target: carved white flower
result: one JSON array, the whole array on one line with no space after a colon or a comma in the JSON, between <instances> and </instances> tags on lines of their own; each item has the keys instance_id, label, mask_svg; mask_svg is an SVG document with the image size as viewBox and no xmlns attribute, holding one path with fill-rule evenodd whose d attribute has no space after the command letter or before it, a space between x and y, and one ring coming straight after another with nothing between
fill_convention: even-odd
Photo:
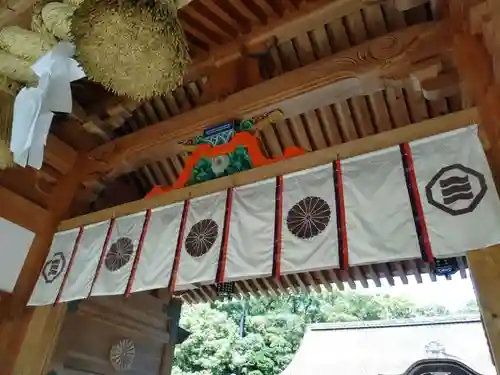
<instances>
[{"instance_id":1,"label":"carved white flower","mask_svg":"<svg viewBox=\"0 0 500 375\"><path fill-rule=\"evenodd\" d=\"M212 171L217 175L222 174L229 165L230 164L230 160L228 156L226 155L221 155L212 159L211 162Z\"/></svg>"}]
</instances>

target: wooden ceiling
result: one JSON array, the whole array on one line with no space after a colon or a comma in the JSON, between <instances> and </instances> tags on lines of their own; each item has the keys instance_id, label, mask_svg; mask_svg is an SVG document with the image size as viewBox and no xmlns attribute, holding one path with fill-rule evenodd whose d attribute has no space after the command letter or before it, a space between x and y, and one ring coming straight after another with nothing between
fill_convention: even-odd
<instances>
[{"instance_id":1,"label":"wooden ceiling","mask_svg":"<svg viewBox=\"0 0 500 375\"><path fill-rule=\"evenodd\" d=\"M463 93L447 50L447 34L440 29L440 0L191 0L178 12L190 46L193 62L186 76L184 85L169 94L141 103L111 95L99 85L82 80L73 84L75 107L70 116L56 116L46 148L45 162L41 170L15 168L0 172L0 186L46 209L50 195L59 180L71 170L77 159L84 159L91 165L67 218L142 198L155 185L172 185L183 168L185 155L175 147L178 141L199 133L205 127L221 121L261 112L268 106L278 108L297 95L303 98L293 106L294 112L287 119L263 129L261 147L268 156L280 156L286 146L297 145L311 152L461 110L472 103ZM283 284L293 289L335 282L341 289L344 281L352 287L355 279L365 286L370 278L378 285L384 276L392 283L396 276L407 282L407 275L412 274L420 283L422 274L428 271L422 263L408 262L354 268L341 274L331 271L298 275ZM259 292L262 286L271 293L284 287L268 279L237 285L245 293ZM204 300L214 294L211 286L186 297L188 301ZM430 52L408 66L410 52L422 52L414 45L424 45ZM394 45L403 50L393 55L385 55ZM465 277L465 262L459 258L462 276ZM433 57L437 52L442 53L438 63ZM429 77L424 88L421 80Z\"/></svg>"},{"instance_id":2,"label":"wooden ceiling","mask_svg":"<svg viewBox=\"0 0 500 375\"><path fill-rule=\"evenodd\" d=\"M79 108L68 118L57 119L52 128L52 142L72 148L56 153L64 162L56 168L49 159L42 171L34 173L43 189L21 189L28 199L37 199L37 204L43 204L43 198L60 176L66 173L78 151L87 151L155 124L161 123L209 104L229 103L226 96L245 88L309 65L318 60L346 51L365 42L412 25L423 24L438 18L432 3L416 0L378 2L351 0L282 1L260 0L245 1L237 0L196 0L181 9L180 14L193 56L193 63L186 77L186 83L175 91L144 103L139 103L109 95L100 86L86 82L78 82L73 89ZM297 145L309 150L315 150L459 110L464 106L458 86L453 82L450 89L430 100L426 100L422 92L414 89L411 80L405 80L400 86L366 95L358 91L356 97L344 93L342 88L328 92L328 97L321 97L322 106L318 108L310 101L304 105L300 114L265 129L262 136L262 147L267 154L273 156L279 155L286 146ZM176 154L141 166L118 178L107 175L99 183L90 182L82 189L71 215L83 213L140 198L155 185L170 185L175 181L183 167L184 154ZM241 77L252 76L251 63L243 67L244 71L231 71L228 61L237 61L243 58L259 64L259 75L241 81ZM19 174L28 175L25 171L12 170L0 174L0 183L17 190L18 186L10 181ZM248 57L249 51L261 53L260 59ZM46 156L51 156L49 144ZM232 113L228 113L226 119L232 118Z\"/></svg>"},{"instance_id":3,"label":"wooden ceiling","mask_svg":"<svg viewBox=\"0 0 500 375\"><path fill-rule=\"evenodd\" d=\"M347 270L334 269L321 271L305 272L299 274L283 275L278 279L271 277L233 282L233 292L235 297L265 297L283 294L300 294L319 293L323 290L331 291L333 287L341 291L347 288L354 290L358 288L381 287L383 278L390 286L413 283L422 284L427 277L432 282L442 279L451 280L451 276L436 276L433 272L429 272L428 264L416 259L399 262L392 262L363 266L351 267ZM204 285L182 293L179 296L187 303L211 302L219 298L216 285ZM459 270L459 275L463 279L467 278L467 262L465 257L457 257L456 259Z\"/></svg>"},{"instance_id":4,"label":"wooden ceiling","mask_svg":"<svg viewBox=\"0 0 500 375\"><path fill-rule=\"evenodd\" d=\"M459 90L451 91L449 96L430 101L424 99L422 93L413 89L411 82L405 82L402 88L392 88L369 95L358 96L345 100L332 97L328 104L319 108L312 107L300 115L266 128L262 135L262 147L269 156L280 156L284 147L296 145L308 150L316 150L442 115L463 108ZM271 71L270 77L275 77L369 40L407 26L432 20L433 15L429 2L405 12L400 11L391 5L370 5L341 18L330 17L325 25L315 23L314 29L281 40L269 48ZM141 104L115 133L119 137L168 119L199 106L207 82L201 78L185 85L169 95ZM176 180L183 166L183 155L181 154L145 166L127 176L144 194L156 184L170 185ZM254 1L262 6L257 13L245 13L248 22L261 22L257 15L266 15L268 20L279 15L270 5L272 1ZM207 35L205 39L215 45L217 38L211 39ZM206 25L216 26L207 20ZM240 0L234 4L244 4Z\"/></svg>"}]
</instances>

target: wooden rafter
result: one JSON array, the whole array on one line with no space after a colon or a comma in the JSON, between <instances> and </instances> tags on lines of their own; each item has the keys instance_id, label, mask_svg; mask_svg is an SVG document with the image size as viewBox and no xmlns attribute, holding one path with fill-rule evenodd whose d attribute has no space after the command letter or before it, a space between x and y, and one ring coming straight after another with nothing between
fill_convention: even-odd
<instances>
[{"instance_id":1,"label":"wooden rafter","mask_svg":"<svg viewBox=\"0 0 500 375\"><path fill-rule=\"evenodd\" d=\"M46 163L56 170L62 174L68 173L71 169L77 157L77 152L69 146L53 135L49 135L47 142L46 149L45 147L44 162Z\"/></svg>"},{"instance_id":2,"label":"wooden rafter","mask_svg":"<svg viewBox=\"0 0 500 375\"><path fill-rule=\"evenodd\" d=\"M301 34L305 34L313 29L325 24L334 19L338 19L375 3L381 5L385 4L394 6L400 10L407 10L422 4L427 0L382 0L378 1L368 0L318 0L307 2L301 6L299 11L288 12L276 21L260 26L253 27L251 32L229 43L210 49L208 56L204 56L195 60L189 69L186 79L193 79L205 74L209 74L211 69L224 65L231 61L242 57L246 52L271 44L278 44L283 41L287 41Z\"/></svg>"},{"instance_id":3,"label":"wooden rafter","mask_svg":"<svg viewBox=\"0 0 500 375\"><path fill-rule=\"evenodd\" d=\"M361 88L366 91L378 91L405 78L414 76L418 79L426 78L427 74L436 75L439 70L439 63L435 57L446 48L449 35L444 24L432 22L413 26L401 31L395 32L282 75L234 94L222 101L207 104L120 138L97 148L89 153L85 179L92 180L104 176L115 176L168 156L176 155L180 152L177 142L199 134L205 127L233 118L239 118L259 113L272 106L279 107L283 104L291 108L298 107L297 100L303 106L308 106L313 108L303 108L304 111L316 108L318 98L313 93L337 92L341 98L359 94Z\"/></svg>"},{"instance_id":4,"label":"wooden rafter","mask_svg":"<svg viewBox=\"0 0 500 375\"><path fill-rule=\"evenodd\" d=\"M299 11L288 13L275 22L253 28L252 32L237 39L230 43L215 48L211 50L209 55L196 59L192 64L189 69L186 79L194 79L202 75L209 73L211 69L224 65L241 57L246 51L263 46L267 43L278 43L281 41L288 40L302 33L306 33L319 25L325 24L332 19L337 19L356 11L369 4L370 0L319 0L312 2L307 2Z\"/></svg>"},{"instance_id":5,"label":"wooden rafter","mask_svg":"<svg viewBox=\"0 0 500 375\"><path fill-rule=\"evenodd\" d=\"M310 168L331 162L337 158L343 159L381 149L463 127L478 122L478 114L476 108L466 110L400 128L317 151L248 171L185 188L176 190L153 198L141 200L63 221L58 230L65 230L106 220L112 217L124 216L129 214L191 198L206 195L233 187L244 185L276 176Z\"/></svg>"}]
</instances>

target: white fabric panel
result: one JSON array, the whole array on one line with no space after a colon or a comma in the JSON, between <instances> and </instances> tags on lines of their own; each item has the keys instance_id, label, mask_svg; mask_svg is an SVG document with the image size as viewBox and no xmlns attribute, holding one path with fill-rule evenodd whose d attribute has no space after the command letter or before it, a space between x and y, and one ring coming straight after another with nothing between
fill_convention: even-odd
<instances>
[{"instance_id":1,"label":"white fabric panel","mask_svg":"<svg viewBox=\"0 0 500 375\"><path fill-rule=\"evenodd\" d=\"M178 236L183 212L184 202L159 208L152 211L140 258L136 272L134 281L132 291L135 292L168 287L176 250L178 240Z\"/></svg>"},{"instance_id":2,"label":"white fabric panel","mask_svg":"<svg viewBox=\"0 0 500 375\"><path fill-rule=\"evenodd\" d=\"M500 228L498 221L500 214L500 205L494 182L480 141L477 135L477 125L417 141L411 143L415 172L432 250L436 258L462 255L468 250L476 249L500 243ZM470 212L465 212L470 207ZM449 166L449 170L443 169Z\"/></svg>"},{"instance_id":3,"label":"white fabric panel","mask_svg":"<svg viewBox=\"0 0 500 375\"><path fill-rule=\"evenodd\" d=\"M55 302L58 294L74 248L79 229L72 229L72 230L61 232L55 234L46 260L38 279L28 305L33 306L38 306L51 304Z\"/></svg>"},{"instance_id":4,"label":"white fabric panel","mask_svg":"<svg viewBox=\"0 0 500 375\"><path fill-rule=\"evenodd\" d=\"M95 224L84 227L83 231L74 259L72 266L67 277L67 280L60 298L60 302L64 302L74 300L87 298L89 294L102 251L110 221L108 221Z\"/></svg>"},{"instance_id":5,"label":"white fabric panel","mask_svg":"<svg viewBox=\"0 0 500 375\"><path fill-rule=\"evenodd\" d=\"M178 272L176 280L176 290L180 290L189 287L194 283L206 283L215 281L217 270L223 232L224 228L224 224L226 201L226 191L221 192L191 200L187 218L182 247Z\"/></svg>"},{"instance_id":6,"label":"white fabric panel","mask_svg":"<svg viewBox=\"0 0 500 375\"><path fill-rule=\"evenodd\" d=\"M225 281L266 276L272 275L274 242L276 178L233 189L233 197L230 221L225 270Z\"/></svg>"},{"instance_id":7,"label":"white fabric panel","mask_svg":"<svg viewBox=\"0 0 500 375\"><path fill-rule=\"evenodd\" d=\"M92 291L92 296L107 295L117 295L125 293L142 231L145 217L145 212L141 212L133 215L117 218L114 224L104 259Z\"/></svg>"},{"instance_id":8,"label":"white fabric panel","mask_svg":"<svg viewBox=\"0 0 500 375\"><path fill-rule=\"evenodd\" d=\"M35 235L34 233L26 229L3 218L0 218L0 238L2 242L2 246L0 248L0 290L11 293L14 288Z\"/></svg>"},{"instance_id":9,"label":"white fabric panel","mask_svg":"<svg viewBox=\"0 0 500 375\"><path fill-rule=\"evenodd\" d=\"M339 266L338 251L337 228L333 166L330 164L284 176L283 175L282 217L282 239L281 274L305 271L310 271L335 267ZM293 234L291 230L302 236L307 238L301 238ZM320 224L325 219L326 227ZM291 210L297 215L293 218Z\"/></svg>"},{"instance_id":10,"label":"white fabric panel","mask_svg":"<svg viewBox=\"0 0 500 375\"><path fill-rule=\"evenodd\" d=\"M346 217L346 229L349 264L356 265L408 259L421 257L410 200L406 183L401 154L398 146L341 161L341 165L344 193L344 202Z\"/></svg>"}]
</instances>

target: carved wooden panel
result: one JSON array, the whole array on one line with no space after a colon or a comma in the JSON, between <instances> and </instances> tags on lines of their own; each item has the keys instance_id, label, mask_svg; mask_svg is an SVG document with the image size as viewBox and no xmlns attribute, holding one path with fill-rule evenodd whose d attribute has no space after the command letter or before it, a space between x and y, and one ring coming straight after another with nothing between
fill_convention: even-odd
<instances>
[{"instance_id":1,"label":"carved wooden panel","mask_svg":"<svg viewBox=\"0 0 500 375\"><path fill-rule=\"evenodd\" d=\"M164 304L161 300L143 292L127 299L110 297L93 298L79 304L77 311L67 315L63 325L58 351L62 352L63 366L68 369L96 374L108 375L119 373L116 358L128 360L125 368L131 367L124 371L130 375L150 375L159 374L161 363L162 352L169 339L167 331L167 315L163 312ZM125 352L118 353L116 343L125 342L127 346ZM129 342L133 342L133 350L129 347ZM133 352L133 361L129 360Z\"/></svg>"}]
</instances>

